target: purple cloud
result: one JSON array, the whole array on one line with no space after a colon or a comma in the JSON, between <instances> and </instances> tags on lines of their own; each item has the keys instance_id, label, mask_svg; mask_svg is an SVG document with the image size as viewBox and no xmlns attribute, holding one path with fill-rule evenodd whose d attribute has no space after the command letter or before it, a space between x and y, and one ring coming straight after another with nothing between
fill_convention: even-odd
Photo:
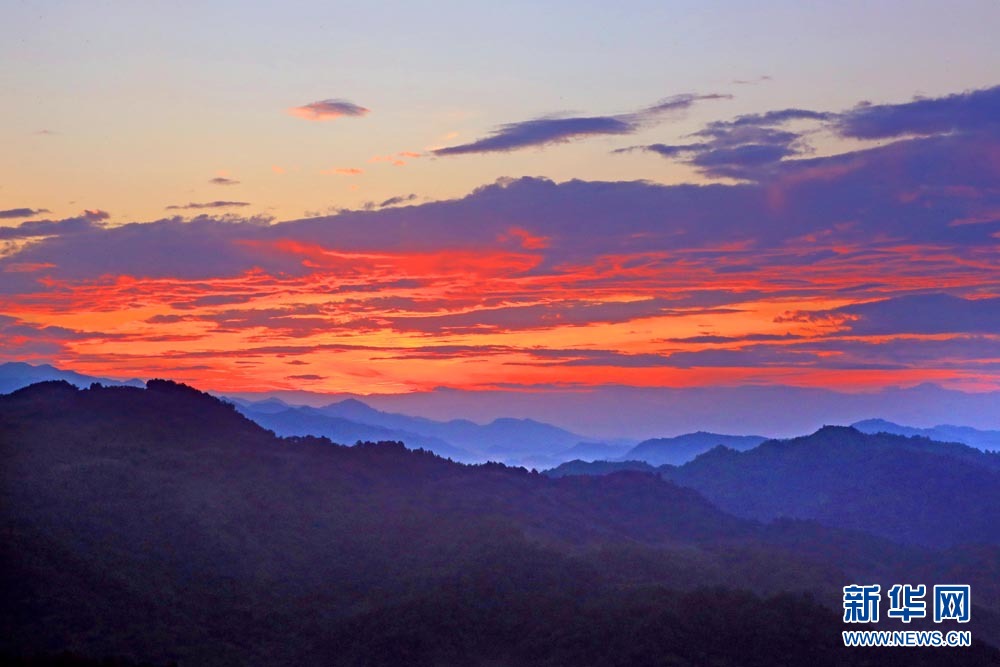
<instances>
[{"instance_id":1,"label":"purple cloud","mask_svg":"<svg viewBox=\"0 0 1000 667\"><path fill-rule=\"evenodd\" d=\"M566 142L584 137L602 135L625 135L634 133L661 114L688 109L698 101L728 99L730 95L712 94L701 95L683 94L665 99L651 106L636 112L609 116L571 117L550 116L503 125L490 135L470 143L437 149L433 153L440 156L512 151L525 148Z\"/></svg>"},{"instance_id":2,"label":"purple cloud","mask_svg":"<svg viewBox=\"0 0 1000 667\"><path fill-rule=\"evenodd\" d=\"M670 145L660 143L629 147L612 152L619 153L641 150L656 153L664 157L683 159L707 175L750 180L757 180L771 173L770 168L785 158L802 155L809 150L800 133L776 128L786 123L803 120L827 120L831 114L801 109L784 109L758 114L742 115L731 121L715 121L691 135L701 140L695 143Z\"/></svg>"},{"instance_id":3,"label":"purple cloud","mask_svg":"<svg viewBox=\"0 0 1000 667\"><path fill-rule=\"evenodd\" d=\"M847 316L845 323L852 335L882 335L903 333L918 334L969 333L1000 334L1000 297L969 299L942 293L909 295L852 305L818 314Z\"/></svg>"},{"instance_id":4,"label":"purple cloud","mask_svg":"<svg viewBox=\"0 0 1000 667\"><path fill-rule=\"evenodd\" d=\"M155 315L143 321L152 324L172 324L188 320L188 316L174 315Z\"/></svg>"},{"instance_id":5,"label":"purple cloud","mask_svg":"<svg viewBox=\"0 0 1000 667\"><path fill-rule=\"evenodd\" d=\"M55 265L51 272L66 280L88 280L104 275L128 275L140 277L160 277L203 278L238 275L256 265L266 270L295 274L304 272L301 263L294 258L278 256L262 256L244 243L264 235L269 221L261 218L231 219L201 215L186 221L180 218L172 218L146 223L131 223L114 227L103 227L86 218L32 222L10 229L0 228L3 238L46 237L26 246L15 254L0 258L0 272L17 263ZM0 293L12 290L37 291L45 289L26 274L16 280L0 281Z\"/></svg>"},{"instance_id":6,"label":"purple cloud","mask_svg":"<svg viewBox=\"0 0 1000 667\"><path fill-rule=\"evenodd\" d=\"M731 147L716 148L699 153L691 159L691 163L700 168L706 173L716 176L727 176L737 178L746 177L748 170L754 168L775 163L784 158L795 155L799 152L786 143L750 143Z\"/></svg>"},{"instance_id":7,"label":"purple cloud","mask_svg":"<svg viewBox=\"0 0 1000 667\"><path fill-rule=\"evenodd\" d=\"M549 117L503 125L490 136L465 144L433 150L435 155L441 156L510 151L528 147L564 142L583 137L597 135L617 135L630 134L636 131L637 127L632 121L616 117L581 117L563 118Z\"/></svg>"},{"instance_id":8,"label":"purple cloud","mask_svg":"<svg viewBox=\"0 0 1000 667\"><path fill-rule=\"evenodd\" d=\"M661 113L685 110L689 108L699 101L724 100L732 99L733 96L728 94L697 94L687 93L673 96L666 98L651 106L632 115L636 120L647 118Z\"/></svg>"},{"instance_id":9,"label":"purple cloud","mask_svg":"<svg viewBox=\"0 0 1000 667\"><path fill-rule=\"evenodd\" d=\"M380 202L368 202L363 206L367 210L372 210L378 208L385 208L411 202L418 199L418 195L414 193L410 193L410 194L391 197Z\"/></svg>"},{"instance_id":10,"label":"purple cloud","mask_svg":"<svg viewBox=\"0 0 1000 667\"><path fill-rule=\"evenodd\" d=\"M247 202L218 200L210 202L198 203L193 202L182 205L170 205L165 207L165 210L178 210L201 209L209 209L235 207L243 207L251 205Z\"/></svg>"},{"instance_id":11,"label":"purple cloud","mask_svg":"<svg viewBox=\"0 0 1000 667\"><path fill-rule=\"evenodd\" d=\"M989 128L995 131L1000 129L1000 86L967 92L937 98L919 98L907 103L878 105L864 104L840 115L835 124L835 128L842 136L863 139L880 139L893 138L909 135L930 135L964 131L974 131Z\"/></svg>"},{"instance_id":12,"label":"purple cloud","mask_svg":"<svg viewBox=\"0 0 1000 667\"><path fill-rule=\"evenodd\" d=\"M938 137L945 138L955 133L997 134L1000 130L1000 86L932 99L920 98L905 103L878 105L862 104L846 112L836 113L791 108L741 116L731 121L715 121L692 135L701 141L685 144L669 144L657 143L618 149L615 153L643 150L656 153L670 159L681 159L710 176L756 181L774 179L785 171L791 158L801 158L812 152L804 133L777 128L793 121L815 121L841 137L859 139L890 139L911 136Z\"/></svg>"},{"instance_id":13,"label":"purple cloud","mask_svg":"<svg viewBox=\"0 0 1000 667\"><path fill-rule=\"evenodd\" d=\"M0 240L6 240L63 235L79 234L100 229L96 223L106 218L107 214L102 215L92 215L88 212L80 216L59 220L26 221L15 227L0 227Z\"/></svg>"},{"instance_id":14,"label":"purple cloud","mask_svg":"<svg viewBox=\"0 0 1000 667\"><path fill-rule=\"evenodd\" d=\"M371 110L343 99L327 99L288 109L289 114L309 121L328 121L343 117L360 117L368 114Z\"/></svg>"},{"instance_id":15,"label":"purple cloud","mask_svg":"<svg viewBox=\"0 0 1000 667\"><path fill-rule=\"evenodd\" d=\"M708 127L737 127L744 126L767 127L779 125L796 120L827 120L835 115L828 112L820 112L812 110L792 108L768 111L763 113L742 115L731 121L725 121L713 123Z\"/></svg>"},{"instance_id":16,"label":"purple cloud","mask_svg":"<svg viewBox=\"0 0 1000 667\"><path fill-rule=\"evenodd\" d=\"M209 183L217 185L228 186L234 185L238 185L241 181L222 176L218 176L209 180Z\"/></svg>"},{"instance_id":17,"label":"purple cloud","mask_svg":"<svg viewBox=\"0 0 1000 667\"><path fill-rule=\"evenodd\" d=\"M632 146L617 149L611 152L617 154L625 153L643 150L656 153L664 157L672 158L690 154L696 154L709 149L708 144L703 143L672 145L659 143L655 144Z\"/></svg>"},{"instance_id":18,"label":"purple cloud","mask_svg":"<svg viewBox=\"0 0 1000 667\"><path fill-rule=\"evenodd\" d=\"M48 209L16 208L12 209L0 210L0 219L25 218L30 217L49 212Z\"/></svg>"},{"instance_id":19,"label":"purple cloud","mask_svg":"<svg viewBox=\"0 0 1000 667\"><path fill-rule=\"evenodd\" d=\"M415 252L450 247L489 248L513 226L549 240L535 272L551 271L565 264L586 265L605 254L645 254L649 272L675 264L678 252L698 252L692 256L720 271L756 271L771 266L820 266L825 262L890 266L921 261L893 249L900 244L943 244L953 249L951 259L926 259L926 272L937 270L933 262L952 262L963 253L994 248L1000 220L957 226L951 223L1000 206L999 169L994 157L997 143L959 134L906 141L838 156L785 161L766 183L666 186L643 182L553 182L542 179L503 180L458 199L373 211L345 211L335 215L266 225L267 220L201 217L90 229L84 234L47 238L0 261L58 265L58 273L67 278L91 278L110 273L188 277L229 276L257 267L298 276L309 271L296 256L263 251L270 242L288 238L344 251ZM45 235L59 230L22 227L4 233L10 238ZM747 245L746 257L727 249L710 255L713 246L736 242ZM792 253L796 238L815 237L808 252ZM834 242L846 249L835 254L828 245ZM864 276L856 284L873 282Z\"/></svg>"}]
</instances>

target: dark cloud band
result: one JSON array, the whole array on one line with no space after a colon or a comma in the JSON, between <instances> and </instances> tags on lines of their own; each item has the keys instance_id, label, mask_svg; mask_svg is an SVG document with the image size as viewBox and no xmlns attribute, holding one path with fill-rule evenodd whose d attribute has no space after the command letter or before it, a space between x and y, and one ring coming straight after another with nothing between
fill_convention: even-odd
<instances>
[{"instance_id":1,"label":"dark cloud band","mask_svg":"<svg viewBox=\"0 0 1000 667\"><path fill-rule=\"evenodd\" d=\"M437 149L433 153L439 156L502 152L566 142L591 136L603 135L607 136L632 134L661 115L688 109L697 102L707 100L730 99L730 95L714 94L699 95L684 94L668 98L637 112L606 116L568 117L550 116L503 125L490 135L469 143Z\"/></svg>"}]
</instances>

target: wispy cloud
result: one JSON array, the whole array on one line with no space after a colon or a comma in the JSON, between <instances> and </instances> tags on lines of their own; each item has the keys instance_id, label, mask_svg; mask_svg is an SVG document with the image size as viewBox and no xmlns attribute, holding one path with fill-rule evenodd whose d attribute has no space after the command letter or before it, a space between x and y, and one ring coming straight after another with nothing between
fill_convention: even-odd
<instances>
[{"instance_id":1,"label":"wispy cloud","mask_svg":"<svg viewBox=\"0 0 1000 667\"><path fill-rule=\"evenodd\" d=\"M210 179L209 183L216 185L228 186L237 185L241 182L238 180L223 176L217 176Z\"/></svg>"},{"instance_id":2,"label":"wispy cloud","mask_svg":"<svg viewBox=\"0 0 1000 667\"><path fill-rule=\"evenodd\" d=\"M343 117L360 117L371 113L369 109L342 99L327 99L288 109L288 113L299 118L311 121L328 121Z\"/></svg>"},{"instance_id":3,"label":"wispy cloud","mask_svg":"<svg viewBox=\"0 0 1000 667\"><path fill-rule=\"evenodd\" d=\"M666 98L651 106L632 114L627 114L622 117L630 117L636 121L648 120L652 116L666 112L674 112L688 109L696 103L701 101L722 100L728 100L734 97L729 94L699 94L685 93Z\"/></svg>"},{"instance_id":4,"label":"wispy cloud","mask_svg":"<svg viewBox=\"0 0 1000 667\"><path fill-rule=\"evenodd\" d=\"M35 237L59 236L73 234L77 234L100 229L99 223L105 221L110 217L108 213L100 210L87 210L75 217L59 220L48 220L28 221L14 227L0 227L0 240L25 239Z\"/></svg>"},{"instance_id":5,"label":"wispy cloud","mask_svg":"<svg viewBox=\"0 0 1000 667\"><path fill-rule=\"evenodd\" d=\"M417 200L419 196L414 193L412 193L405 195L393 196L378 203L372 202L367 202L364 207L365 209L369 210L377 208L385 208L411 202Z\"/></svg>"},{"instance_id":6,"label":"wispy cloud","mask_svg":"<svg viewBox=\"0 0 1000 667\"><path fill-rule=\"evenodd\" d=\"M47 209L15 208L14 209L0 210L0 219L24 218L33 217L41 214L51 212Z\"/></svg>"},{"instance_id":7,"label":"wispy cloud","mask_svg":"<svg viewBox=\"0 0 1000 667\"><path fill-rule=\"evenodd\" d=\"M402 166L406 165L408 160L421 158L424 154L413 151L400 151L393 154L372 156L368 161L370 163L388 163L394 166Z\"/></svg>"},{"instance_id":8,"label":"wispy cloud","mask_svg":"<svg viewBox=\"0 0 1000 667\"><path fill-rule=\"evenodd\" d=\"M773 77L769 75L761 75L755 78L747 79L735 79L731 82L735 85L756 85L767 82L772 81Z\"/></svg>"},{"instance_id":9,"label":"wispy cloud","mask_svg":"<svg viewBox=\"0 0 1000 667\"><path fill-rule=\"evenodd\" d=\"M165 207L166 210L208 209L235 207L241 207L250 206L249 202L217 200L215 201L198 203L193 202L182 205L170 205Z\"/></svg>"},{"instance_id":10,"label":"wispy cloud","mask_svg":"<svg viewBox=\"0 0 1000 667\"><path fill-rule=\"evenodd\" d=\"M731 95L715 94L698 95L694 94L683 94L668 98L638 111L622 114L602 116L565 116L555 115L502 125L489 135L469 143L435 149L432 154L439 156L502 152L566 142L591 136L632 134L644 126L658 120L661 115L687 109L699 101L729 99Z\"/></svg>"},{"instance_id":11,"label":"wispy cloud","mask_svg":"<svg viewBox=\"0 0 1000 667\"><path fill-rule=\"evenodd\" d=\"M321 170L319 174L326 175L331 175L354 176L363 174L364 170L360 168L331 168L329 169Z\"/></svg>"},{"instance_id":12,"label":"wispy cloud","mask_svg":"<svg viewBox=\"0 0 1000 667\"><path fill-rule=\"evenodd\" d=\"M627 147L612 152L619 153L641 150L655 153L667 158L681 158L710 176L754 179L765 173L761 168L773 165L786 158L805 154L810 150L801 133L785 130L781 126L796 121L826 121L832 114L810 110L790 108L758 114L742 115L731 121L715 121L690 136L699 140L685 144L652 144Z\"/></svg>"},{"instance_id":13,"label":"wispy cloud","mask_svg":"<svg viewBox=\"0 0 1000 667\"><path fill-rule=\"evenodd\" d=\"M733 120L712 122L690 136L695 141L679 144L656 143L617 149L615 153L643 150L686 162L709 176L753 180L763 180L775 177L788 162L806 157L813 151L808 141L809 132L788 128L794 122L814 122L816 127L843 138L870 140L940 136L972 132L1000 132L1000 86L936 98L918 98L904 103L874 105L866 102L842 113L791 108L741 116Z\"/></svg>"}]
</instances>

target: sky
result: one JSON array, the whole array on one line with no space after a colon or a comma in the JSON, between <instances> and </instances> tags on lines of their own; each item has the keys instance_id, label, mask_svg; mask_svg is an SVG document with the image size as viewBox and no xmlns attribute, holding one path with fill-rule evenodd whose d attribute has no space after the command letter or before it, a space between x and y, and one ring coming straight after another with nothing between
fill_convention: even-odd
<instances>
[{"instance_id":1,"label":"sky","mask_svg":"<svg viewBox=\"0 0 1000 667\"><path fill-rule=\"evenodd\" d=\"M617 386L645 388L781 386L867 392L929 384L971 392L1000 391L1000 50L994 45L1000 10L996 2L741 3L737 2L360 3L6 2L0 9L0 359L45 363L103 377L168 377L214 391L403 394L438 388L536 393Z\"/></svg>"}]
</instances>

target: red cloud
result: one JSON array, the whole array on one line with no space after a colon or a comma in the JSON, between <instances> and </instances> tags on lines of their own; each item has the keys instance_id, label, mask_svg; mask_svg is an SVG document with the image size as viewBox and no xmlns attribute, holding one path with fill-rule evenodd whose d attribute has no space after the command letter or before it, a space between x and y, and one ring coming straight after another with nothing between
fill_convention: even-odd
<instances>
[{"instance_id":1,"label":"red cloud","mask_svg":"<svg viewBox=\"0 0 1000 667\"><path fill-rule=\"evenodd\" d=\"M527 230L519 227L511 227L505 233L498 235L497 240L503 242L510 240L516 240L525 250L538 250L543 249L549 246L550 240L548 237L533 235Z\"/></svg>"},{"instance_id":2,"label":"red cloud","mask_svg":"<svg viewBox=\"0 0 1000 667\"><path fill-rule=\"evenodd\" d=\"M470 388L532 385L772 383L852 387L941 380L966 387L997 388L997 234L997 136L968 130L926 139L916 138L837 156L780 160L759 180L733 184L665 186L647 182L553 182L543 179L504 179L457 199L419 204L407 194L361 210L281 223L224 216L104 226L98 212L65 220L34 220L0 229L3 245L0 312L7 314L0 340L8 355L31 354L104 375L168 375L212 388L295 387L287 375L290 360L324 374L312 388L329 391L404 391L441 385ZM766 131L774 118L801 117L802 111L788 110L754 120ZM402 162L417 156L401 151L372 161ZM788 137L759 132L753 136L785 141Z\"/></svg>"}]
</instances>

